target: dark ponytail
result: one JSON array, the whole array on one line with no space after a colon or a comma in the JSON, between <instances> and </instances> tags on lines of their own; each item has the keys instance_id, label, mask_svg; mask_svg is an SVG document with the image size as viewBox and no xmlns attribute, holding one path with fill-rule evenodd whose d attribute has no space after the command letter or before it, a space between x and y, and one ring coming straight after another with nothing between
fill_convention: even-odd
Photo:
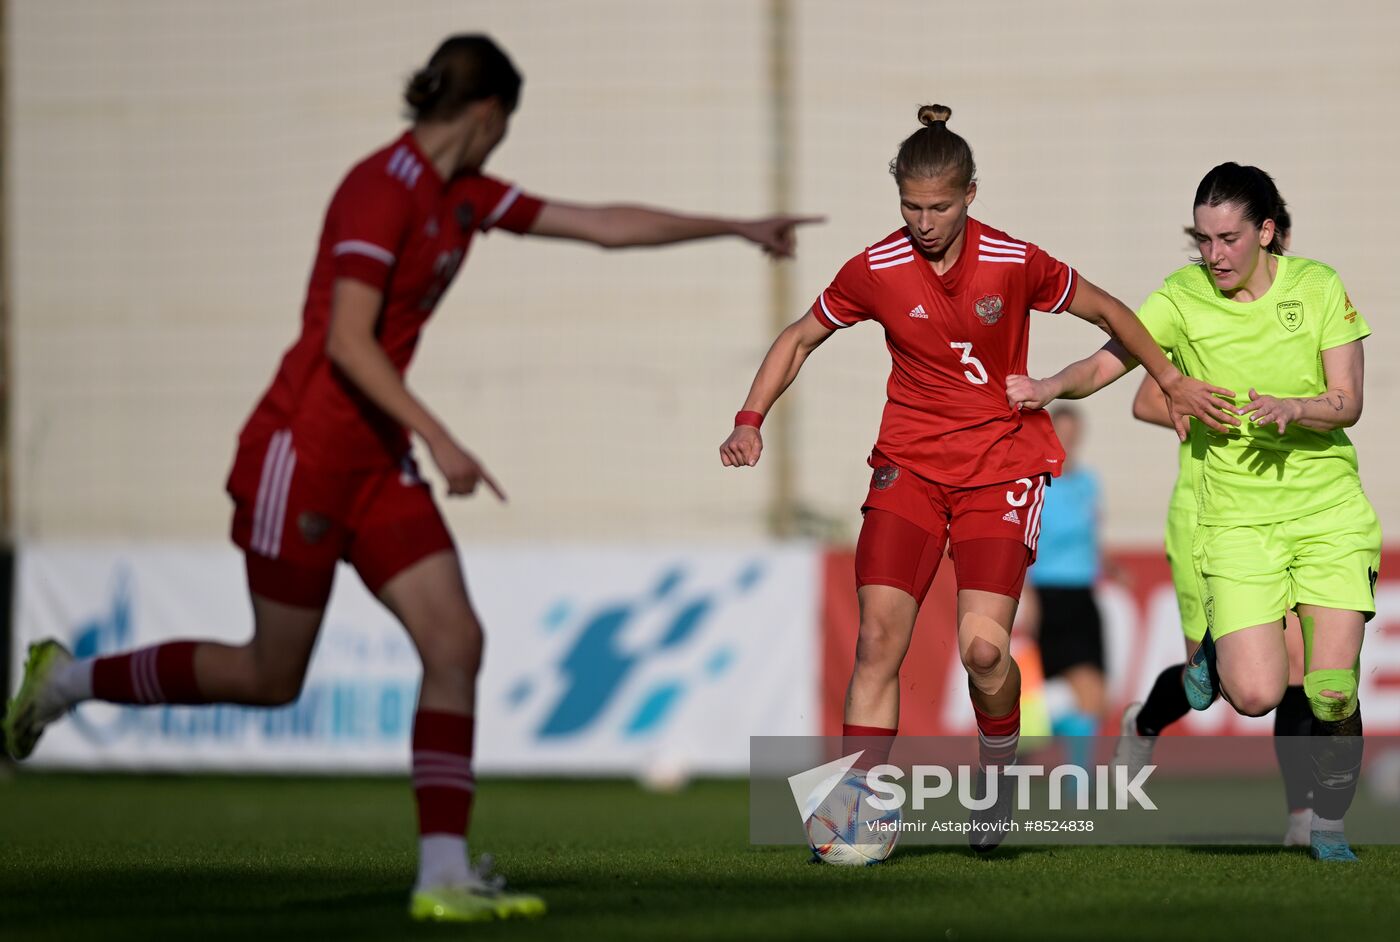
<instances>
[{"instance_id":1,"label":"dark ponytail","mask_svg":"<svg viewBox=\"0 0 1400 942\"><path fill-rule=\"evenodd\" d=\"M402 94L414 122L431 122L451 119L472 102L492 98L499 99L508 113L518 105L523 79L505 53L488 37L478 34L452 36L444 41L433 54L428 63L411 77Z\"/></svg>"},{"instance_id":2,"label":"dark ponytail","mask_svg":"<svg viewBox=\"0 0 1400 942\"><path fill-rule=\"evenodd\" d=\"M918 111L918 119L923 126L904 140L888 168L900 187L907 179L926 179L937 178L949 173L953 174L956 187L965 188L975 180L976 170L971 149L965 139L946 127L953 111L945 105L922 105Z\"/></svg>"},{"instance_id":3,"label":"dark ponytail","mask_svg":"<svg viewBox=\"0 0 1400 942\"><path fill-rule=\"evenodd\" d=\"M1267 219L1275 222L1274 236L1267 249L1270 253L1282 255L1291 220L1285 202L1269 174L1257 167L1228 162L1212 168L1201 181L1196 192L1193 207L1205 205L1215 207L1227 204L1238 206L1244 218L1259 229Z\"/></svg>"}]
</instances>

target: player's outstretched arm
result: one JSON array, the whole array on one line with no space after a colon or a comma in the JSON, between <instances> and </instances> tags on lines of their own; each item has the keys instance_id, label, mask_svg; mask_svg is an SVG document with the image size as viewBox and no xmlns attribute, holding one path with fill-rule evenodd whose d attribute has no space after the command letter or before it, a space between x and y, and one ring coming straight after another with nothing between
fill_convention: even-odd
<instances>
[{"instance_id":1,"label":"player's outstretched arm","mask_svg":"<svg viewBox=\"0 0 1400 942\"><path fill-rule=\"evenodd\" d=\"M1056 399L1082 399L1108 385L1136 366L1136 362L1115 339L1090 356L1070 364L1052 376L1038 380L1024 375L1010 375L1007 379L1007 401L1014 410L1043 408Z\"/></svg>"},{"instance_id":2,"label":"player's outstretched arm","mask_svg":"<svg viewBox=\"0 0 1400 942\"><path fill-rule=\"evenodd\" d=\"M1241 424L1236 415L1221 401L1221 397L1233 399L1234 392L1207 384L1184 374L1171 363L1141 321L1121 302L1081 277L1073 299L1068 308L1070 312L1098 326L1120 343L1130 356L1142 364L1157 382L1167 398L1169 413L1180 440L1185 441L1189 428L1189 417L1195 416L1217 432L1226 432L1228 426Z\"/></svg>"},{"instance_id":3,"label":"player's outstretched arm","mask_svg":"<svg viewBox=\"0 0 1400 942\"><path fill-rule=\"evenodd\" d=\"M1133 416L1138 420L1168 428L1174 428L1165 396L1161 388L1149 374L1143 379L1135 395L1132 408Z\"/></svg>"},{"instance_id":4,"label":"player's outstretched arm","mask_svg":"<svg viewBox=\"0 0 1400 942\"><path fill-rule=\"evenodd\" d=\"M1310 398L1278 398L1261 395L1252 387L1249 392L1250 401L1238 409L1239 415L1248 416L1253 423L1260 426L1273 424L1281 435L1291 422L1316 431L1327 432L1352 426L1359 420L1363 407L1364 359L1361 339L1321 351L1321 357L1328 389L1323 395Z\"/></svg>"},{"instance_id":5,"label":"player's outstretched arm","mask_svg":"<svg viewBox=\"0 0 1400 942\"><path fill-rule=\"evenodd\" d=\"M782 331L771 346L755 376L741 413L748 413L760 420L795 379L806 358L833 333L818 320L814 311L810 310ZM725 467L746 467L756 465L762 452L761 432L756 424L739 423L720 447L721 461Z\"/></svg>"},{"instance_id":6,"label":"player's outstretched arm","mask_svg":"<svg viewBox=\"0 0 1400 942\"><path fill-rule=\"evenodd\" d=\"M797 226L824 222L824 217L780 215L753 219L741 219L687 215L657 208L629 205L590 206L549 201L545 203L528 234L582 241L608 248L663 245L724 236L737 236L757 245L773 258L788 258L794 254Z\"/></svg>"},{"instance_id":7,"label":"player's outstretched arm","mask_svg":"<svg viewBox=\"0 0 1400 942\"><path fill-rule=\"evenodd\" d=\"M376 339L374 331L382 303L382 291L361 282L342 278L334 283L331 318L326 344L326 356L362 392L377 406L392 418L419 436L428 447L434 462L447 480L450 495L470 495L482 481L504 502L506 496L481 463L454 440L446 428L407 388L402 378Z\"/></svg>"}]
</instances>

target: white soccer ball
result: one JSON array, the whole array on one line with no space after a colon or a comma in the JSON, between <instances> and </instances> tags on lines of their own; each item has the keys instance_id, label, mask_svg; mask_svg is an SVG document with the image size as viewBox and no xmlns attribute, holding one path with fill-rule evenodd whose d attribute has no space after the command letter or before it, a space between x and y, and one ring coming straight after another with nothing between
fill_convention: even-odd
<instances>
[{"instance_id":1,"label":"white soccer ball","mask_svg":"<svg viewBox=\"0 0 1400 942\"><path fill-rule=\"evenodd\" d=\"M822 862L843 866L869 866L885 860L892 852L897 841L902 817L898 808L886 811L873 806L868 799L878 797L868 785L862 775L847 775L829 794L806 821L805 826L809 844L816 858Z\"/></svg>"}]
</instances>

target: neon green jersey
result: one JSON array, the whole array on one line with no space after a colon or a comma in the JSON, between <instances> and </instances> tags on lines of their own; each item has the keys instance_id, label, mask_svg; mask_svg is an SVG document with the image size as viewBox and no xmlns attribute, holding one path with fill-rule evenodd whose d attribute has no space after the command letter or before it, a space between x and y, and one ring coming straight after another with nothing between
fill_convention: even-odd
<instances>
[{"instance_id":1,"label":"neon green jersey","mask_svg":"<svg viewBox=\"0 0 1400 942\"><path fill-rule=\"evenodd\" d=\"M1144 303L1137 314L1154 338L1186 374L1235 392L1237 405L1246 404L1251 386L1261 394L1284 398L1317 397L1328 390L1320 352L1369 336L1369 326L1350 301L1334 269L1305 258L1278 256L1274 282L1261 299L1238 303L1219 294L1204 267L1192 264L1175 272ZM1229 435L1192 433L1197 461L1190 466L1201 525L1258 524L1296 518L1341 503L1361 491L1355 450L1344 431L1318 432L1293 424L1280 436L1272 425L1260 428L1247 420Z\"/></svg>"}]
</instances>

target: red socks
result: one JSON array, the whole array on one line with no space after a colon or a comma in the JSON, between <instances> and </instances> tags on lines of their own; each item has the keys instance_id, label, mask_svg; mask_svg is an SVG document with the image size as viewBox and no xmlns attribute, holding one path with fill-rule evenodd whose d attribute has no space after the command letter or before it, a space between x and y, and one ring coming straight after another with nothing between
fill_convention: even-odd
<instances>
[{"instance_id":1,"label":"red socks","mask_svg":"<svg viewBox=\"0 0 1400 942\"><path fill-rule=\"evenodd\" d=\"M473 716L426 710L419 710L415 716L412 746L412 765L413 783L418 809L420 835L442 834L463 838L468 828L475 784L471 766L473 735Z\"/></svg>"},{"instance_id":2,"label":"red socks","mask_svg":"<svg viewBox=\"0 0 1400 942\"><path fill-rule=\"evenodd\" d=\"M1014 763L1019 740L1020 712L1019 702L1006 716L993 717L982 712L974 702L973 706L978 728L979 744L979 765L984 768L992 764L1000 768Z\"/></svg>"},{"instance_id":3,"label":"red socks","mask_svg":"<svg viewBox=\"0 0 1400 942\"><path fill-rule=\"evenodd\" d=\"M194 657L197 641L176 641L94 660L92 675L92 690L94 698L112 703L133 704L199 704L207 702L199 692L194 673Z\"/></svg>"},{"instance_id":4,"label":"red socks","mask_svg":"<svg viewBox=\"0 0 1400 942\"><path fill-rule=\"evenodd\" d=\"M852 768L867 771L879 765L888 763L897 732L897 728L843 724L843 734L842 753L848 755L853 752L863 750L862 756L854 763Z\"/></svg>"}]
</instances>

